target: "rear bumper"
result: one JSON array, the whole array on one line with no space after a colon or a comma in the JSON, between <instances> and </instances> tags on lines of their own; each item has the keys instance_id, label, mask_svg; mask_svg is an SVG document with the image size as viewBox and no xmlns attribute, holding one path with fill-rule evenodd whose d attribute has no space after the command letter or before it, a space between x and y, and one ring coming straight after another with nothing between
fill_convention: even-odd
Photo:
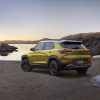
<instances>
[{"instance_id":1,"label":"rear bumper","mask_svg":"<svg viewBox=\"0 0 100 100\"><path fill-rule=\"evenodd\" d=\"M64 65L64 69L74 69L85 68L89 68L91 65L91 58L86 57L88 58L86 58L82 57L84 58L79 58L69 59L65 59L62 61L63 67Z\"/></svg>"},{"instance_id":2,"label":"rear bumper","mask_svg":"<svg viewBox=\"0 0 100 100\"><path fill-rule=\"evenodd\" d=\"M76 70L80 68L88 68L92 65L90 64L78 65L70 64L66 64L68 65L63 64L64 68L64 70Z\"/></svg>"}]
</instances>

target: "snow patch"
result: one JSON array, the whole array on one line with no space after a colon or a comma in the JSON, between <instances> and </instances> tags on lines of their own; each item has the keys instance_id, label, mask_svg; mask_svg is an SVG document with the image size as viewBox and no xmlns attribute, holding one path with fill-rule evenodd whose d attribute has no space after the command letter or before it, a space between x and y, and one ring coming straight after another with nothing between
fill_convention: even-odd
<instances>
[{"instance_id":1,"label":"snow patch","mask_svg":"<svg viewBox=\"0 0 100 100\"><path fill-rule=\"evenodd\" d=\"M98 76L93 77L92 81L93 85L100 86L100 75L96 75Z\"/></svg>"}]
</instances>

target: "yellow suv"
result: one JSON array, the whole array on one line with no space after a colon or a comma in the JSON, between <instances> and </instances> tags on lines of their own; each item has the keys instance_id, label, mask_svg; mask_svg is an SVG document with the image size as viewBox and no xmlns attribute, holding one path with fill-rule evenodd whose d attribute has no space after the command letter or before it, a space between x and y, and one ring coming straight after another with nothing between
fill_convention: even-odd
<instances>
[{"instance_id":1,"label":"yellow suv","mask_svg":"<svg viewBox=\"0 0 100 100\"><path fill-rule=\"evenodd\" d=\"M65 40L48 40L44 41L40 41L35 47L30 49L31 52L28 53L22 56L21 61L22 62L21 65L22 70L27 71L31 71L33 67L38 68L48 68L51 75L59 75L59 74L61 71L66 69L67 70L78 70L76 71L80 74L86 74L86 73L88 69L91 65L91 57L90 52L82 43L82 41Z\"/></svg>"}]
</instances>

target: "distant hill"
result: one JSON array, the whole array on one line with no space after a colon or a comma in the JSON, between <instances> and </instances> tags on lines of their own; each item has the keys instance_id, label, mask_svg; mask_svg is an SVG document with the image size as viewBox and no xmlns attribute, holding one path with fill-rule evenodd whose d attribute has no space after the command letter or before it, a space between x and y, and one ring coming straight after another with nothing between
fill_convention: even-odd
<instances>
[{"instance_id":1,"label":"distant hill","mask_svg":"<svg viewBox=\"0 0 100 100\"><path fill-rule=\"evenodd\" d=\"M100 55L100 32L97 32L93 33L81 33L73 35L66 36L60 39L71 40L76 40L83 41L83 43L89 50L90 48L90 50L93 56L94 55Z\"/></svg>"},{"instance_id":2,"label":"distant hill","mask_svg":"<svg viewBox=\"0 0 100 100\"><path fill-rule=\"evenodd\" d=\"M14 44L35 44L39 41L38 40L34 41L20 40L6 40L4 41L0 41L0 43L1 43Z\"/></svg>"},{"instance_id":3,"label":"distant hill","mask_svg":"<svg viewBox=\"0 0 100 100\"><path fill-rule=\"evenodd\" d=\"M29 41L31 40L10 40L0 41L0 43L15 44L35 44L42 40L52 40L48 38L42 38L44 39L36 40L31 41L33 40Z\"/></svg>"}]
</instances>

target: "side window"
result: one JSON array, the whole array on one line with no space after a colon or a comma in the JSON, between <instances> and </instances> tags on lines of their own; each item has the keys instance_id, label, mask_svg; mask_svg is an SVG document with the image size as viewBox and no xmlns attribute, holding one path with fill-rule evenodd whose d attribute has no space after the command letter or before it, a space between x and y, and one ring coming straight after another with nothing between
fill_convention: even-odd
<instances>
[{"instance_id":1,"label":"side window","mask_svg":"<svg viewBox=\"0 0 100 100\"><path fill-rule=\"evenodd\" d=\"M54 48L54 43L52 42L46 42L45 45L44 49L47 50Z\"/></svg>"},{"instance_id":2,"label":"side window","mask_svg":"<svg viewBox=\"0 0 100 100\"><path fill-rule=\"evenodd\" d=\"M36 45L35 50L42 50L44 46L44 42L40 42Z\"/></svg>"}]
</instances>

